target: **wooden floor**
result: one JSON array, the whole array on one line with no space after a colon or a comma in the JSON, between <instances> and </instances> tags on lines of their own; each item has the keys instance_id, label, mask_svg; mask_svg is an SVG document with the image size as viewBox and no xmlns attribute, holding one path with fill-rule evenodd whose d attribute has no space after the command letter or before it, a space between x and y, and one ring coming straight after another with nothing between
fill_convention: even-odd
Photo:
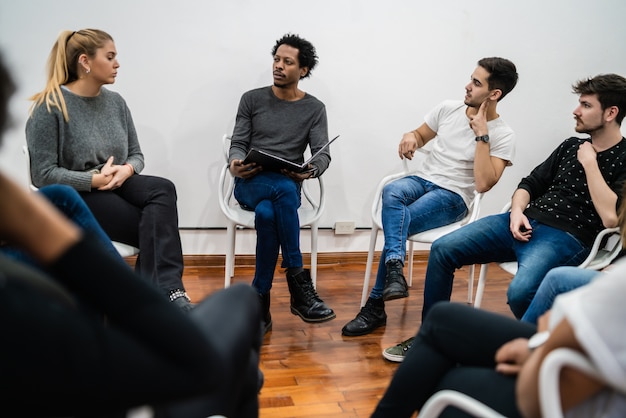
<instances>
[{"instance_id":1,"label":"wooden floor","mask_svg":"<svg viewBox=\"0 0 626 418\"><path fill-rule=\"evenodd\" d=\"M265 375L265 384L260 394L260 418L305 417L369 417L388 384L398 364L386 361L381 354L382 350L415 334L420 324L424 275L427 256L422 256L414 263L415 275L409 298L386 302L387 325L366 336L356 337L343 337L340 329L356 315L359 309L365 266L365 255L361 258L339 256L319 266L317 288L322 299L333 308L337 316L334 320L321 324L307 324L289 312L289 294L283 272L277 269L271 299L271 311L274 329L264 337L260 366ZM197 301L206 295L223 287L224 271L222 266L201 266L194 264L185 268L184 282L192 301ZM505 302L505 292L511 276L495 265L490 265L482 308L512 316ZM468 276L466 267L456 275L452 301L466 301ZM254 271L253 267L237 266L233 282L251 283Z\"/></svg>"}]
</instances>

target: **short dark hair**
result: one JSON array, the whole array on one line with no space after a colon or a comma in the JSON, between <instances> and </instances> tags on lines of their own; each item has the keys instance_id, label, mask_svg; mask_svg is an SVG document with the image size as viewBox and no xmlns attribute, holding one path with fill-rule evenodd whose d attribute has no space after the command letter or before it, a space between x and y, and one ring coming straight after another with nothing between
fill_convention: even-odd
<instances>
[{"instance_id":1,"label":"short dark hair","mask_svg":"<svg viewBox=\"0 0 626 418\"><path fill-rule=\"evenodd\" d=\"M478 65L484 68L489 74L488 81L489 89L500 89L502 93L498 100L498 101L505 97L516 86L518 79L518 74L515 65L510 60L498 57L486 57L478 61Z\"/></svg>"},{"instance_id":2,"label":"short dark hair","mask_svg":"<svg viewBox=\"0 0 626 418\"><path fill-rule=\"evenodd\" d=\"M298 60L300 68L307 67L308 69L307 73L301 78L305 78L309 77L312 71L318 62L318 58L315 47L310 42L296 34L285 34L283 37L277 40L272 50L272 56L274 56L281 45L285 44L297 49L298 49Z\"/></svg>"},{"instance_id":3,"label":"short dark hair","mask_svg":"<svg viewBox=\"0 0 626 418\"><path fill-rule=\"evenodd\" d=\"M590 95L595 94L599 101L603 110L613 106L618 107L618 114L615 120L620 127L626 113L626 79L620 75L614 74L603 74L590 78L580 80L572 86L573 92L579 95Z\"/></svg>"},{"instance_id":4,"label":"short dark hair","mask_svg":"<svg viewBox=\"0 0 626 418\"><path fill-rule=\"evenodd\" d=\"M1 141L1 135L8 126L9 114L8 110L9 100L12 94L15 92L16 88L8 70L4 63L2 55L0 53L0 143Z\"/></svg>"}]
</instances>

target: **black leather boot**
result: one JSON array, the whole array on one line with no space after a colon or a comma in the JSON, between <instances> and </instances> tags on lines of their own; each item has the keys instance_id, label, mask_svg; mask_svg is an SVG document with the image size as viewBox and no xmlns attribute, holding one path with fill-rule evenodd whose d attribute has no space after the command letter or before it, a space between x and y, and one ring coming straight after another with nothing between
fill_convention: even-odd
<instances>
[{"instance_id":1,"label":"black leather boot","mask_svg":"<svg viewBox=\"0 0 626 418\"><path fill-rule=\"evenodd\" d=\"M403 272L403 266L400 260L391 260L386 263L386 269L385 286L383 292L383 297L384 301L387 301L395 299L408 297L408 287Z\"/></svg>"},{"instance_id":2,"label":"black leather boot","mask_svg":"<svg viewBox=\"0 0 626 418\"><path fill-rule=\"evenodd\" d=\"M263 326L264 334L267 334L272 328L272 320L270 310L270 291L266 295L259 294L261 305Z\"/></svg>"},{"instance_id":3,"label":"black leather boot","mask_svg":"<svg viewBox=\"0 0 626 418\"><path fill-rule=\"evenodd\" d=\"M387 316L384 309L384 302L382 298L374 299L370 297L355 318L344 326L341 333L346 336L357 336L369 334L377 328L386 324Z\"/></svg>"},{"instance_id":4,"label":"black leather boot","mask_svg":"<svg viewBox=\"0 0 626 418\"><path fill-rule=\"evenodd\" d=\"M321 300L313 286L309 270L304 270L297 274L291 274L287 273L287 281L291 297L291 312L301 317L304 322L324 322L332 319L336 316L332 309L330 308Z\"/></svg>"}]
</instances>

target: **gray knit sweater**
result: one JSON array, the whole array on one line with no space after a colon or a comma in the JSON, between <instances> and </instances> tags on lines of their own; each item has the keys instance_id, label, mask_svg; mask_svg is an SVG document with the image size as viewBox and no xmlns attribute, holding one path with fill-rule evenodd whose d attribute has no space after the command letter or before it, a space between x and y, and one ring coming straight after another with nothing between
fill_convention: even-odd
<instances>
[{"instance_id":1,"label":"gray knit sweater","mask_svg":"<svg viewBox=\"0 0 626 418\"><path fill-rule=\"evenodd\" d=\"M57 108L52 108L49 112L45 103L35 107L26 125L26 138L30 154L32 181L35 186L40 187L50 184L67 184L79 191L91 191L92 170L101 168L110 156L114 157L114 164L130 163L137 174L144 169L144 159L130 112L124 100L118 93L103 88L97 97L81 97L62 87L62 93L65 100L69 116L69 122L65 122L62 112Z\"/></svg>"},{"instance_id":2,"label":"gray knit sweater","mask_svg":"<svg viewBox=\"0 0 626 418\"><path fill-rule=\"evenodd\" d=\"M298 163L304 162L304 152L309 144L312 154L321 148L328 140L328 131L326 111L323 103L311 95L307 94L302 99L295 101L287 101L279 99L273 94L271 87L267 86L246 92L241 98L237 114L229 155L229 161L236 159L243 159L250 148L254 147L274 154L290 161ZM312 162L318 169L319 176L328 168L331 158L327 148Z\"/></svg>"}]
</instances>

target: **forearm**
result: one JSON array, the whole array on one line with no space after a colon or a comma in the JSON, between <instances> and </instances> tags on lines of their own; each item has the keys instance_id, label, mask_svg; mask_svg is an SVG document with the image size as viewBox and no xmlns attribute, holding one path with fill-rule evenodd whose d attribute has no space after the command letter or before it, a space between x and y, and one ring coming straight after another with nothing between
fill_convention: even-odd
<instances>
[{"instance_id":1,"label":"forearm","mask_svg":"<svg viewBox=\"0 0 626 418\"><path fill-rule=\"evenodd\" d=\"M0 195L3 197L0 202L0 234L2 238L26 251L41 263L46 264L54 260L80 239L81 234L80 230L40 196L26 192L0 173Z\"/></svg>"},{"instance_id":2,"label":"forearm","mask_svg":"<svg viewBox=\"0 0 626 418\"><path fill-rule=\"evenodd\" d=\"M544 359L549 353L557 348L565 347L585 353L576 339L573 328L565 318L552 330L549 338L545 344L535 350L522 368L516 386L516 396L519 409L525 418L534 417L541 417L541 412L539 392L539 371ZM593 396L601 390L603 386L600 382L572 369L564 368L560 375L559 383L562 407L564 412Z\"/></svg>"},{"instance_id":3,"label":"forearm","mask_svg":"<svg viewBox=\"0 0 626 418\"><path fill-rule=\"evenodd\" d=\"M523 213L526 208L530 202L530 194L525 189L519 188L514 192L514 195L512 196L511 205L511 212L518 211Z\"/></svg>"},{"instance_id":4,"label":"forearm","mask_svg":"<svg viewBox=\"0 0 626 418\"><path fill-rule=\"evenodd\" d=\"M617 194L608 186L601 173L596 163L588 167L584 167L589 191L592 201L597 213L601 217L604 228L611 228L618 225L618 218L616 206L617 204Z\"/></svg>"},{"instance_id":5,"label":"forearm","mask_svg":"<svg viewBox=\"0 0 626 418\"><path fill-rule=\"evenodd\" d=\"M489 191L499 180L506 166L506 162L496 157L492 157L490 154L490 145L481 141L477 141L474 160L474 178L476 191L483 193Z\"/></svg>"}]
</instances>

